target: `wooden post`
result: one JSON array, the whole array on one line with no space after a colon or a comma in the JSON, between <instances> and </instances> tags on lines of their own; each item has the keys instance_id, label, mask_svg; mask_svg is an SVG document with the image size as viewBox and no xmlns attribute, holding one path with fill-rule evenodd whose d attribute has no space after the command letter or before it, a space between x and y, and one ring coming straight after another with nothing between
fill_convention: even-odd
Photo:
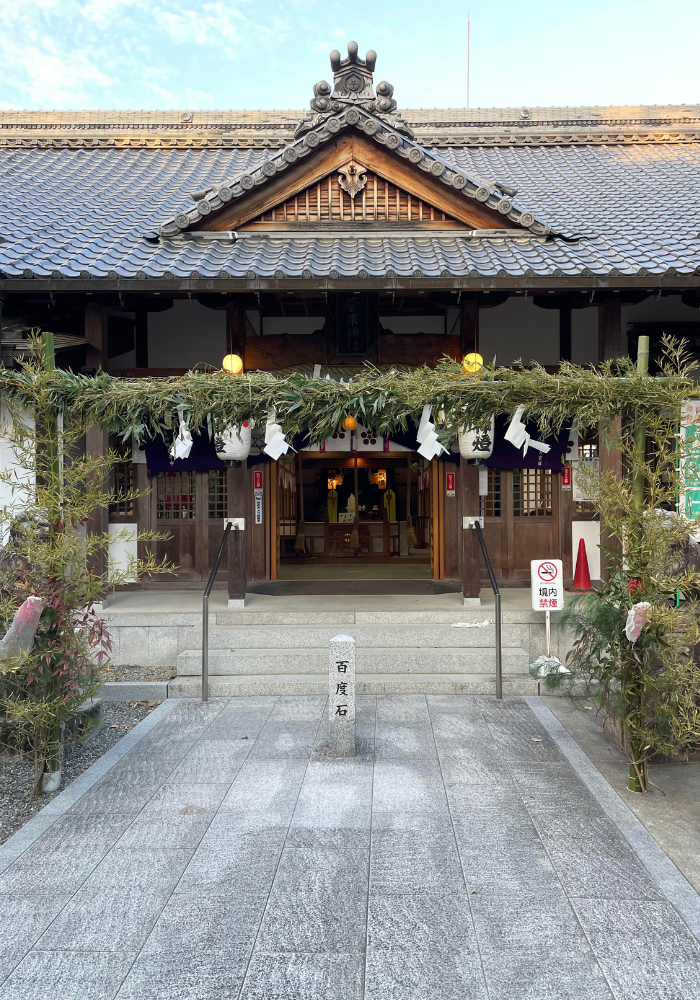
<instances>
[{"instance_id":1,"label":"wooden post","mask_svg":"<svg viewBox=\"0 0 700 1000\"><path fill-rule=\"evenodd\" d=\"M560 361L572 361L572 311L571 306L561 306L559 310L559 347Z\"/></svg>"},{"instance_id":2,"label":"wooden post","mask_svg":"<svg viewBox=\"0 0 700 1000\"><path fill-rule=\"evenodd\" d=\"M247 564L248 544L247 540L248 520L248 487L249 479L246 461L237 463L238 467L229 467L226 471L227 493L227 517L241 520L244 527L234 528L230 531L228 541L228 608L239 608L244 606L248 579Z\"/></svg>"},{"instance_id":3,"label":"wooden post","mask_svg":"<svg viewBox=\"0 0 700 1000\"><path fill-rule=\"evenodd\" d=\"M607 294L599 308L599 361L614 359L623 355L627 348L626 338L621 330L621 307L619 295ZM600 431L599 438L600 474L609 473L618 478L622 478L623 472L622 455L619 448L614 446L614 440L621 433L622 419L620 415L613 420L610 431L607 435ZM620 541L611 536L601 522L600 545L614 548L616 552L620 552ZM601 558L601 576L603 580L609 579L609 569L604 558Z\"/></svg>"},{"instance_id":4,"label":"wooden post","mask_svg":"<svg viewBox=\"0 0 700 1000\"><path fill-rule=\"evenodd\" d=\"M461 307L461 349L462 357L469 353L478 352L479 346L479 308L476 293L468 293L462 298Z\"/></svg>"},{"instance_id":5,"label":"wooden post","mask_svg":"<svg viewBox=\"0 0 700 1000\"><path fill-rule=\"evenodd\" d=\"M479 602L481 566L481 556L477 533L474 529L463 529L462 518L466 516L479 516L479 471L476 465L468 466L468 460L460 457L459 479L460 483L461 509L459 513L459 527L461 531L461 576L463 597L466 604L475 604Z\"/></svg>"},{"instance_id":6,"label":"wooden post","mask_svg":"<svg viewBox=\"0 0 700 1000\"><path fill-rule=\"evenodd\" d=\"M227 343L226 350L227 354L237 354L244 359L245 345L246 323L245 308L234 301L228 301L226 308L226 339Z\"/></svg>"},{"instance_id":7,"label":"wooden post","mask_svg":"<svg viewBox=\"0 0 700 1000\"><path fill-rule=\"evenodd\" d=\"M108 371L108 348L106 322L106 317L99 303L88 302L85 307L86 368L96 371Z\"/></svg>"},{"instance_id":8,"label":"wooden post","mask_svg":"<svg viewBox=\"0 0 700 1000\"><path fill-rule=\"evenodd\" d=\"M136 308L135 331L135 368L148 368L148 312L144 303L138 302Z\"/></svg>"}]
</instances>

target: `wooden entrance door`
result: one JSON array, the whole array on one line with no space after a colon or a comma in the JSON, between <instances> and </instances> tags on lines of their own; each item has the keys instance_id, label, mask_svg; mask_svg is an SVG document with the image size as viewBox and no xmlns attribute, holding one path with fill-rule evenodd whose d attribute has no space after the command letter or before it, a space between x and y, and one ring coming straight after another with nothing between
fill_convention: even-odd
<instances>
[{"instance_id":1,"label":"wooden entrance door","mask_svg":"<svg viewBox=\"0 0 700 1000\"><path fill-rule=\"evenodd\" d=\"M480 498L480 512L484 519L484 535L496 575L504 583L514 585L527 584L530 578L530 560L537 558L561 558L562 542L562 526L561 477L559 473L544 469L500 469L488 468L488 493ZM482 579L485 583L487 578L482 568Z\"/></svg>"},{"instance_id":2,"label":"wooden entrance door","mask_svg":"<svg viewBox=\"0 0 700 1000\"><path fill-rule=\"evenodd\" d=\"M225 470L214 470L207 472L169 472L150 477L150 529L170 536L150 544L158 560L166 557L178 567L177 580L182 583L203 581L207 579L222 537L227 500ZM226 551L224 552L218 573L225 578L227 567ZM176 580L173 576L162 575L158 579L164 582Z\"/></svg>"}]
</instances>

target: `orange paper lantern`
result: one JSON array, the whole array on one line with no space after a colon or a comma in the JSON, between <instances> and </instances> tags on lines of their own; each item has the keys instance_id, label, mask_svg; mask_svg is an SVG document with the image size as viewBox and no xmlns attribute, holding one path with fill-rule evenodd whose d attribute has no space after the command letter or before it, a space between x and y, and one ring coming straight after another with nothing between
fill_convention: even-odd
<instances>
[{"instance_id":1,"label":"orange paper lantern","mask_svg":"<svg viewBox=\"0 0 700 1000\"><path fill-rule=\"evenodd\" d=\"M464 358L462 364L463 374L470 375L478 373L483 367L483 357L477 353L469 353Z\"/></svg>"},{"instance_id":2,"label":"orange paper lantern","mask_svg":"<svg viewBox=\"0 0 700 1000\"><path fill-rule=\"evenodd\" d=\"M351 416L346 416L343 421L342 427L346 430L351 431L357 429L357 422L355 418Z\"/></svg>"}]
</instances>

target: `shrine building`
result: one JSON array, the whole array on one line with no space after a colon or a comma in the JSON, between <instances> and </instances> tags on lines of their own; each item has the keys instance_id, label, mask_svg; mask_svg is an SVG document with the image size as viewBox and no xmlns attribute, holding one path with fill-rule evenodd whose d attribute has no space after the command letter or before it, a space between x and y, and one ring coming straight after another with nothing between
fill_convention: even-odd
<instances>
[{"instance_id":1,"label":"shrine building","mask_svg":"<svg viewBox=\"0 0 700 1000\"><path fill-rule=\"evenodd\" d=\"M418 366L475 353L500 365L537 362L553 373L564 359L585 365L635 352L639 334L651 335L652 358L664 333L686 337L695 352L700 348L700 221L687 213L700 195L700 106L461 109L406 109L390 84L375 77L376 54L349 44L347 55L331 52L332 81L314 85L308 111L0 111L0 281L2 359L12 365L26 353L28 334L35 328L53 331L59 367L131 378L177 376L194 367L219 369L226 354L241 356L245 371L304 372L346 380L364 366ZM483 516L485 536L501 587L528 586L531 558L561 558L569 582L579 541L585 539L592 578L600 577L599 529L589 501L566 470L566 461L620 463L616 452L598 453L598 436L572 428L525 453L505 439L505 419L435 459L418 454L417 426L387 439L351 421L326 442L293 441L296 449L274 461L263 450L263 427L254 428L240 455L232 457L202 433L187 458L173 460L164 442L132 443L116 470L117 484L142 487L144 496L95 514L96 523L168 532L155 548L178 564L178 574L143 584L150 588L203 589L227 516L246 519L241 558L235 569L223 561L216 586L240 603L247 594L407 594L459 592L473 601L488 581L474 532L463 529L463 517ZM91 430L86 444L93 452L110 446L104 432ZM303 547L297 546L298 522L305 523ZM360 537L351 538L357 512Z\"/></svg>"}]
</instances>

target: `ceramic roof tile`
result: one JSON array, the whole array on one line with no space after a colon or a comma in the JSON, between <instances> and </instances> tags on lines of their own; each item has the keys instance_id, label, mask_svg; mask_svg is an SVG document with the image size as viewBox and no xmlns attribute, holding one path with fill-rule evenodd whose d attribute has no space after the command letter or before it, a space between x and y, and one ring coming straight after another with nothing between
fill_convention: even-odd
<instances>
[{"instance_id":1,"label":"ceramic roof tile","mask_svg":"<svg viewBox=\"0 0 700 1000\"><path fill-rule=\"evenodd\" d=\"M145 238L176 212L193 205L189 192L208 188L263 162L270 155L268 150L3 149L0 153L0 237L0 271L7 276L21 276L27 271L43 276L77 277L81 271L100 276L113 272L123 277L202 274L214 278L223 270L233 277L312 274L316 276L394 273L404 277L419 271L426 275L453 274L552 274L556 269L573 276L587 269L596 274L634 274L643 268L655 275L671 268L688 275L700 265L699 225L687 210L700 199L700 145L688 142L635 146L577 146L490 148L455 147L440 149L441 159L486 180L504 179L519 190L518 200L555 230L581 235L579 242L517 238L497 242L450 235L365 237L331 234L245 237L235 242L157 242Z\"/></svg>"}]
</instances>

